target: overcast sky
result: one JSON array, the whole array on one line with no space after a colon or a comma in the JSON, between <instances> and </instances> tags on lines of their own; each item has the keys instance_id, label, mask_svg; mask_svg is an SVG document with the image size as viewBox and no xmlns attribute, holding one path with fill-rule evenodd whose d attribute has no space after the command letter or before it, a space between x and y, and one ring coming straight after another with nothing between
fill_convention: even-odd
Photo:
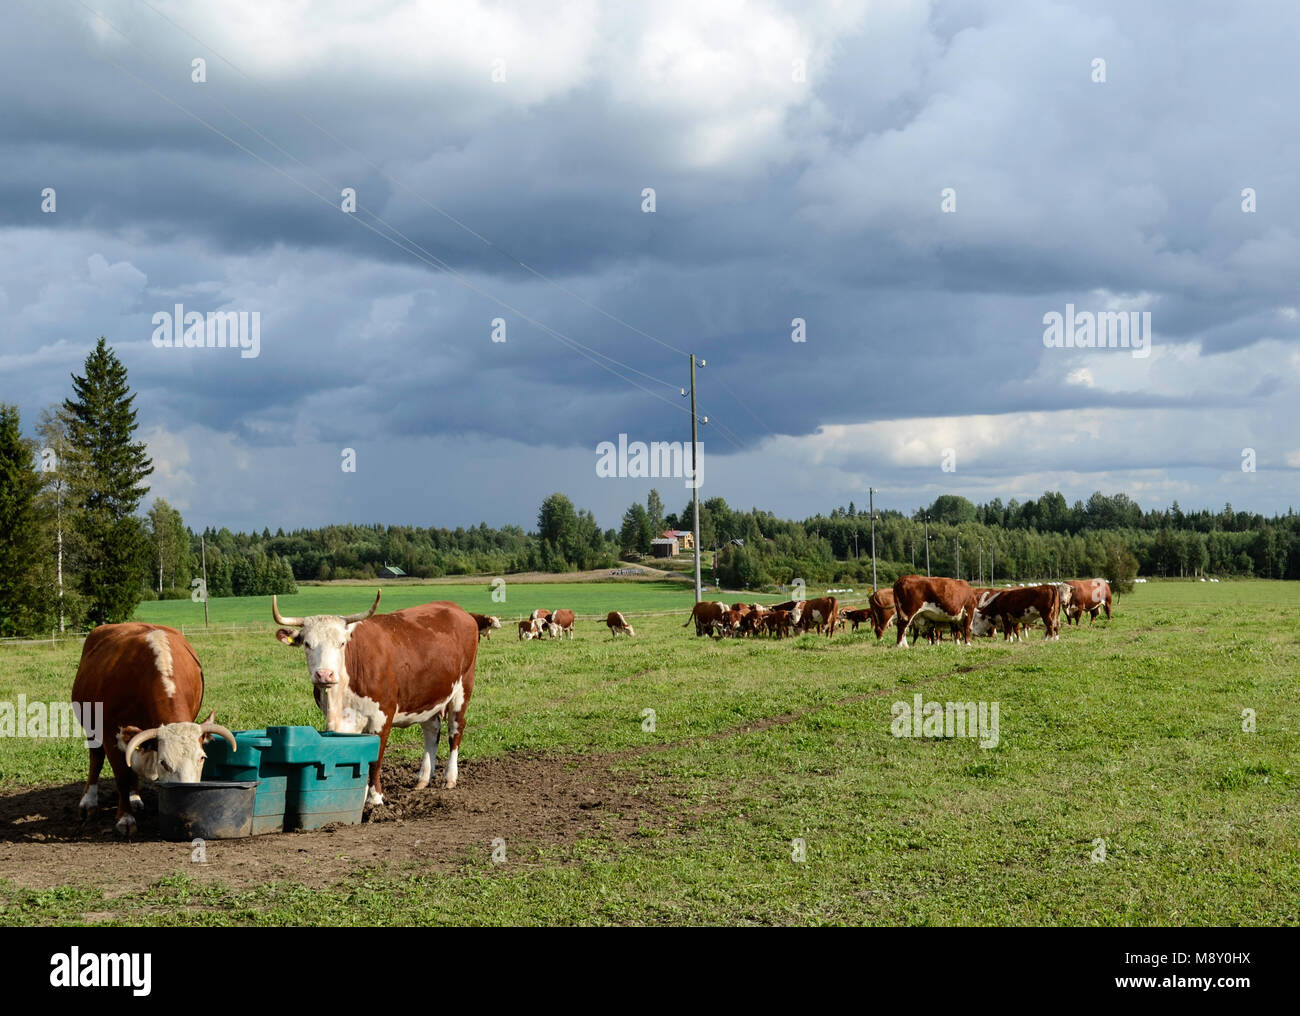
<instances>
[{"instance_id":1,"label":"overcast sky","mask_svg":"<svg viewBox=\"0 0 1300 1016\"><path fill-rule=\"evenodd\" d=\"M601 441L689 441L688 350L708 360L698 377L704 459L702 494L799 518L853 501L909 511L946 491L981 500L1126 491L1142 505L1287 511L1300 476L1300 131L1295 112L1300 5L1271 3L827 2L467 3L289 3L270 0L15 0L0 18L0 400L18 403L29 431L102 333L127 366L155 467L152 492L180 508L189 524L254 529L356 522L534 526L539 501L560 489L609 527L654 484L674 511L690 498L685 480L597 476ZM260 314L258 351L156 347L154 316L182 303L186 311ZM1046 315L1149 311L1151 351L1046 347ZM343 187L356 189L357 211L341 210Z\"/></svg>"}]
</instances>

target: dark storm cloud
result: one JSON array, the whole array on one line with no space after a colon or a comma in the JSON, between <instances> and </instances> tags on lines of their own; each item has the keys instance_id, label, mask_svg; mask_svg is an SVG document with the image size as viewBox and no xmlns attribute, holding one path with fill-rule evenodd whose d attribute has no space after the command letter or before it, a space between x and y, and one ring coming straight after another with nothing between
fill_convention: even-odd
<instances>
[{"instance_id":1,"label":"dark storm cloud","mask_svg":"<svg viewBox=\"0 0 1300 1016\"><path fill-rule=\"evenodd\" d=\"M225 29L196 7L171 13L247 71L246 78L132 0L97 4L133 40L130 44L71 4L36 20L19 4L0 37L4 85L24 99L2 113L0 216L6 398L18 398L27 419L60 396L95 336L108 334L141 392L142 419L192 443L189 469L248 484L243 511L278 519L300 509L256 462L282 448L372 446L393 457L432 438L447 471L474 470L489 446L514 463L522 489L544 488L561 458L580 503L630 501L594 479L591 449L623 432L651 441L685 438L686 359L590 309L586 299L675 347L708 357L700 391L710 455L735 459L720 475L751 502L797 513L845 500L864 476L907 497L989 481L1123 487L1126 469L1166 469L1150 496L1218 503L1204 471L1232 467L1233 448L1180 444L1188 409L1231 415L1231 439L1280 464L1300 443L1287 411L1300 385L1294 266L1300 262L1293 112L1295 12L1262 7L953 3L767 8L716 22L684 3L651 13L581 9L507 23L497 8L467 8L465 31L415 31L400 6L368 19L329 5L282 39ZM1062 412L1116 413L1141 423L1142 447L1098 441L1070 460L1008 434L1002 454L974 455L982 474L938 475L927 419ZM1151 310L1154 357L1043 348L1043 314L1081 308ZM261 356L152 348L152 316L182 301L188 310L260 312ZM805 440L781 491L750 471L756 447L780 434ZM342 511L405 519L428 499L419 489L339 502ZM95 55L119 62L284 172L254 160ZM520 312L627 366L606 363L671 404L647 395L520 316ZM254 455L250 477L233 477L210 451L228 441ZM408 237L391 244L373 215L337 211L340 186ZM454 500L463 522L497 514L487 492ZM865 447L831 429L894 420ZM1282 482L1254 493L1256 507L1285 508ZM811 60L804 91L787 81L792 56ZM508 51L509 83L490 82L490 57ZM58 214L40 214L39 193L57 187ZM582 301L521 270L515 258L552 277ZM208 82L189 81L193 56L207 55ZM350 153L298 116L302 111L357 150ZM1093 58L1107 60L1106 84L1090 80ZM656 189L656 213L641 212L642 188ZM491 245L458 227L429 203L473 226ZM806 320L807 342L791 342L792 319ZM956 214L939 210L946 187L956 189ZM1246 187L1257 191L1258 212L1240 210ZM507 342L489 338L496 317L507 321Z\"/></svg>"}]
</instances>

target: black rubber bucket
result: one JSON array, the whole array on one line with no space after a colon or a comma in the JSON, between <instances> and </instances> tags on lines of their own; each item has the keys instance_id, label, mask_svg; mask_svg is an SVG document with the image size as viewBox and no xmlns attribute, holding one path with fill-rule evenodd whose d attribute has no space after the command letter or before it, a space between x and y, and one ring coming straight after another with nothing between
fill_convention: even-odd
<instances>
[{"instance_id":1,"label":"black rubber bucket","mask_svg":"<svg viewBox=\"0 0 1300 1016\"><path fill-rule=\"evenodd\" d=\"M164 839L176 841L191 841L195 839L230 839L250 836L252 831L254 804L258 781L236 782L210 781L197 783L157 783L160 834Z\"/></svg>"}]
</instances>

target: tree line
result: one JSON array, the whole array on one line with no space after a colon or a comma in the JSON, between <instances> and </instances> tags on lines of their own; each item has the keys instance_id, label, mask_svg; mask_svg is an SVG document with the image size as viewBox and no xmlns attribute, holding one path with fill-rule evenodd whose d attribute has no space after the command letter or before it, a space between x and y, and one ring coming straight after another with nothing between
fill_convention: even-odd
<instances>
[{"instance_id":1,"label":"tree line","mask_svg":"<svg viewBox=\"0 0 1300 1016\"><path fill-rule=\"evenodd\" d=\"M153 464L143 443L134 440L138 417L124 367L102 337L72 382L70 397L40 414L33 438L24 438L17 408L0 402L0 636L26 635L130 619L141 599L194 597L206 553L208 596L292 594L298 581L375 577L388 566L414 577L580 571L615 567L621 559L650 553L651 541L667 530L692 528L692 505L672 515L656 490L624 511L619 529L601 530L593 514L557 491L541 503L533 532L516 525L445 528L398 525L333 525L320 528L237 533L224 528L193 532L176 509L160 498L141 516ZM910 513L877 510L875 522L876 579L882 586L911 571L929 572L984 582L1105 576L1124 590L1135 576L1300 578L1300 516L1269 516L1233 510L1183 512L1178 504L1145 512L1124 493L1068 503L1060 492L1047 491L1037 500L977 503L949 493ZM727 588L756 589L803 582L865 589L871 582L871 518L854 503L799 521L757 509L733 510L721 496L699 505L701 546L708 579Z\"/></svg>"}]
</instances>

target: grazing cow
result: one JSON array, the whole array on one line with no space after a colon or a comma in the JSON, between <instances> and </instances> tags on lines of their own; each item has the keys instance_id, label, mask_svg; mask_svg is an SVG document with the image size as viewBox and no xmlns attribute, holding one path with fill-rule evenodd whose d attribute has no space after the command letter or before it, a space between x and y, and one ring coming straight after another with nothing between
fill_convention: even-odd
<instances>
[{"instance_id":1,"label":"grazing cow","mask_svg":"<svg viewBox=\"0 0 1300 1016\"><path fill-rule=\"evenodd\" d=\"M683 625L685 628L693 619L695 623L697 638L708 633L711 637L715 628L721 630L725 624L726 605L720 602L712 601L701 601L694 604L691 614Z\"/></svg>"},{"instance_id":2,"label":"grazing cow","mask_svg":"<svg viewBox=\"0 0 1300 1016\"><path fill-rule=\"evenodd\" d=\"M575 615L572 610L563 609L554 611L551 618L552 623L556 624L562 633L570 639L574 637L574 627Z\"/></svg>"},{"instance_id":3,"label":"grazing cow","mask_svg":"<svg viewBox=\"0 0 1300 1016\"><path fill-rule=\"evenodd\" d=\"M635 632L631 626L620 612L616 611L612 611L607 614L606 623L611 633L612 638L616 638L620 632L624 633L631 637L635 637Z\"/></svg>"},{"instance_id":4,"label":"grazing cow","mask_svg":"<svg viewBox=\"0 0 1300 1016\"><path fill-rule=\"evenodd\" d=\"M132 812L144 807L137 790L139 778L151 782L200 782L204 758L203 743L214 735L224 737L235 750L238 746L231 731L215 723L215 712L201 723L194 722L202 702L204 687L202 668L193 649L179 631L165 626L141 623L106 624L93 629L85 640L72 691L72 702L104 704L99 746L89 746L89 775L78 809L87 818L98 808L98 781L106 755L117 786L118 806L114 829L121 835L132 836L138 827Z\"/></svg>"},{"instance_id":5,"label":"grazing cow","mask_svg":"<svg viewBox=\"0 0 1300 1016\"><path fill-rule=\"evenodd\" d=\"M1106 579L1097 578L1090 580L1072 580L1068 584L1072 589L1071 601L1067 614L1067 620L1080 625L1082 614L1086 611L1090 618L1090 626L1095 621L1100 611L1104 608L1108 620L1112 620L1111 589Z\"/></svg>"},{"instance_id":6,"label":"grazing cow","mask_svg":"<svg viewBox=\"0 0 1300 1016\"><path fill-rule=\"evenodd\" d=\"M501 623L499 618L495 616L487 616L475 613L471 613L478 626L478 637L481 639L485 637L490 640L492 630L501 628Z\"/></svg>"},{"instance_id":7,"label":"grazing cow","mask_svg":"<svg viewBox=\"0 0 1300 1016\"><path fill-rule=\"evenodd\" d=\"M892 589L878 589L872 593L869 599L869 609L871 617L873 630L878 640L882 637L884 632L893 619L895 608L894 595Z\"/></svg>"},{"instance_id":8,"label":"grazing cow","mask_svg":"<svg viewBox=\"0 0 1300 1016\"><path fill-rule=\"evenodd\" d=\"M741 622L739 633L741 635L757 636L763 629L764 619L767 613L750 610L745 613Z\"/></svg>"},{"instance_id":9,"label":"grazing cow","mask_svg":"<svg viewBox=\"0 0 1300 1016\"><path fill-rule=\"evenodd\" d=\"M976 636L991 635L998 624L1002 626L1005 641L1015 638L1020 639L1019 629L1021 625L1028 627L1040 621L1045 625L1044 639L1059 639L1059 607L1060 591L1053 585L1040 585L988 592L977 596L977 605L971 628Z\"/></svg>"},{"instance_id":10,"label":"grazing cow","mask_svg":"<svg viewBox=\"0 0 1300 1016\"><path fill-rule=\"evenodd\" d=\"M553 621L545 623L545 629L550 639L560 638L563 631L559 624L558 624Z\"/></svg>"},{"instance_id":11,"label":"grazing cow","mask_svg":"<svg viewBox=\"0 0 1300 1016\"><path fill-rule=\"evenodd\" d=\"M550 622L552 612L546 609L538 608L531 613L530 618L532 620L540 621L544 624Z\"/></svg>"},{"instance_id":12,"label":"grazing cow","mask_svg":"<svg viewBox=\"0 0 1300 1016\"><path fill-rule=\"evenodd\" d=\"M535 638L539 638L541 634L541 623L535 619L526 619L518 622L518 634L519 640L524 641Z\"/></svg>"},{"instance_id":13,"label":"grazing cow","mask_svg":"<svg viewBox=\"0 0 1300 1016\"><path fill-rule=\"evenodd\" d=\"M286 645L303 647L316 703L324 714L327 731L379 734L379 754L371 767L367 801L372 807L384 804L380 773L390 729L421 724L425 750L415 789L427 788L433 776L443 717L447 717L449 754L445 772L446 788L455 788L458 777L458 755L474 680L478 643L476 622L461 606L443 600L375 616L382 590L368 611L347 616L281 617L274 595L272 599L273 619L282 626L275 637Z\"/></svg>"},{"instance_id":14,"label":"grazing cow","mask_svg":"<svg viewBox=\"0 0 1300 1016\"><path fill-rule=\"evenodd\" d=\"M898 635L896 647L907 648L906 631L915 621L960 623L965 644L969 646L973 616L975 609L975 597L972 588L963 580L907 575L899 578L894 585L895 619Z\"/></svg>"},{"instance_id":15,"label":"grazing cow","mask_svg":"<svg viewBox=\"0 0 1300 1016\"><path fill-rule=\"evenodd\" d=\"M841 613L842 621L846 622L852 625L851 631L856 632L860 624L869 623L872 619L870 608L846 608Z\"/></svg>"}]
</instances>

